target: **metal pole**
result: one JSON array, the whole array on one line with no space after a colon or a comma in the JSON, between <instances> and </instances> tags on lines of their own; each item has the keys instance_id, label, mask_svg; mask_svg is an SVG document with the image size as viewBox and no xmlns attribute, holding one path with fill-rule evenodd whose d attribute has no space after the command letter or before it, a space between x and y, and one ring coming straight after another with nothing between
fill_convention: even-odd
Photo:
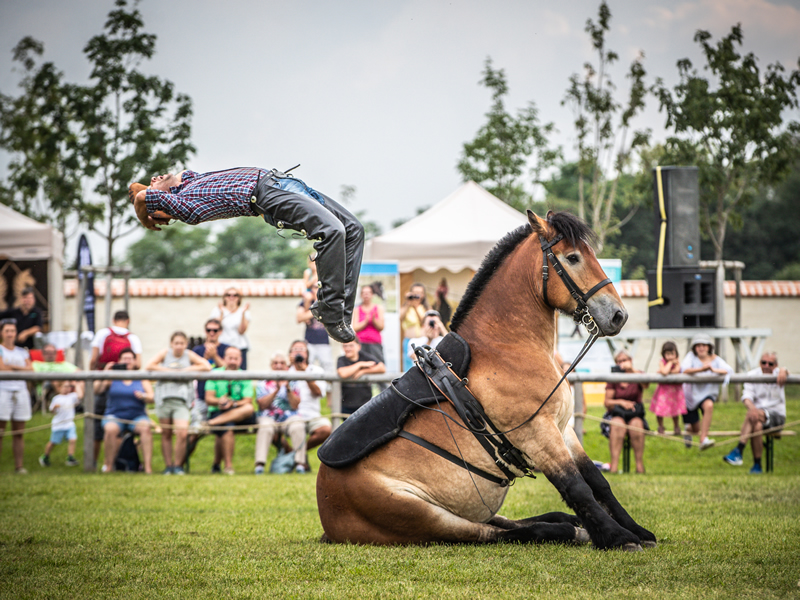
<instances>
[{"instance_id":1,"label":"metal pole","mask_svg":"<svg viewBox=\"0 0 800 600\"><path fill-rule=\"evenodd\" d=\"M78 291L76 299L78 307L77 316L77 335L75 356L74 363L79 369L83 369L83 355L81 345L82 325L84 316L86 284L87 286L88 273L79 268L77 277L79 282Z\"/></svg>"},{"instance_id":2,"label":"metal pole","mask_svg":"<svg viewBox=\"0 0 800 600\"><path fill-rule=\"evenodd\" d=\"M87 417L84 420L84 431L83 454L84 472L95 472L94 451L94 439L95 419ZM94 395L93 386L94 380L88 379L85 384L83 403L85 413L94 413Z\"/></svg>"},{"instance_id":3,"label":"metal pole","mask_svg":"<svg viewBox=\"0 0 800 600\"><path fill-rule=\"evenodd\" d=\"M329 397L329 401L332 413L341 413L342 399L342 387L340 381L332 381ZM334 417L332 420L333 429L335 429L342 423L342 419L338 417Z\"/></svg>"},{"instance_id":4,"label":"metal pole","mask_svg":"<svg viewBox=\"0 0 800 600\"><path fill-rule=\"evenodd\" d=\"M585 405L583 391L583 385L580 381L573 384L574 404L574 410L575 414L574 423L574 429L579 441L582 446L583 444L583 440L584 418L577 413L584 413Z\"/></svg>"},{"instance_id":5,"label":"metal pole","mask_svg":"<svg viewBox=\"0 0 800 600\"><path fill-rule=\"evenodd\" d=\"M112 310L111 312L112 293L111 286L112 288L113 275L112 271L108 270L106 279L107 279L106 283L105 300L104 298L105 306L105 317L106 327L110 327L112 323L111 318Z\"/></svg>"}]
</instances>

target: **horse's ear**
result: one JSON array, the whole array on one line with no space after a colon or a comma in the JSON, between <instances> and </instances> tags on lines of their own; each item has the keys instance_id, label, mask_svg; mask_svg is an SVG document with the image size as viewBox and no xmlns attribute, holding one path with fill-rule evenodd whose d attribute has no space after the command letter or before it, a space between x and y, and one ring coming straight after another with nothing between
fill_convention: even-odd
<instances>
[{"instance_id":1,"label":"horse's ear","mask_svg":"<svg viewBox=\"0 0 800 600\"><path fill-rule=\"evenodd\" d=\"M529 223L534 233L538 235L542 235L545 233L545 229L541 222L541 219L532 211L528 208L527 213Z\"/></svg>"}]
</instances>

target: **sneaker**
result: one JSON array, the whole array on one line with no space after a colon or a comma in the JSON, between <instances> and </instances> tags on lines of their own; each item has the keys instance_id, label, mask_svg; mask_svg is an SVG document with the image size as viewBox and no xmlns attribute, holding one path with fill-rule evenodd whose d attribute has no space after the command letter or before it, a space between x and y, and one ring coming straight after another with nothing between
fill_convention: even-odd
<instances>
[{"instance_id":1,"label":"sneaker","mask_svg":"<svg viewBox=\"0 0 800 600\"><path fill-rule=\"evenodd\" d=\"M235 472L233 468L225 468L223 472L226 476L227 475L231 476L235 474Z\"/></svg>"},{"instance_id":2,"label":"sneaker","mask_svg":"<svg viewBox=\"0 0 800 600\"><path fill-rule=\"evenodd\" d=\"M685 447L687 448L691 448L692 446L692 435L687 433L683 436Z\"/></svg>"},{"instance_id":3,"label":"sneaker","mask_svg":"<svg viewBox=\"0 0 800 600\"><path fill-rule=\"evenodd\" d=\"M219 464L213 464L211 469L211 473L213 474L217 474L222 472Z\"/></svg>"},{"instance_id":4,"label":"sneaker","mask_svg":"<svg viewBox=\"0 0 800 600\"><path fill-rule=\"evenodd\" d=\"M101 468L101 473L107 473L108 471L107 467L104 463Z\"/></svg>"},{"instance_id":5,"label":"sneaker","mask_svg":"<svg viewBox=\"0 0 800 600\"><path fill-rule=\"evenodd\" d=\"M738 448L734 448L730 453L722 458L725 462L731 465L738 466L743 466L743 461L741 453Z\"/></svg>"},{"instance_id":6,"label":"sneaker","mask_svg":"<svg viewBox=\"0 0 800 600\"><path fill-rule=\"evenodd\" d=\"M175 475L185 475L185 472L183 468L179 466L176 466L172 468L172 473Z\"/></svg>"},{"instance_id":7,"label":"sneaker","mask_svg":"<svg viewBox=\"0 0 800 600\"><path fill-rule=\"evenodd\" d=\"M50 460L48 455L42 454L38 459L39 464L43 467L49 467L50 465Z\"/></svg>"},{"instance_id":8,"label":"sneaker","mask_svg":"<svg viewBox=\"0 0 800 600\"><path fill-rule=\"evenodd\" d=\"M711 447L714 446L715 442L716 441L712 439L707 437L701 442L700 447L701 451Z\"/></svg>"},{"instance_id":9,"label":"sneaker","mask_svg":"<svg viewBox=\"0 0 800 600\"><path fill-rule=\"evenodd\" d=\"M265 466L260 464L256 466L254 471L255 475L260 475L264 474L265 470Z\"/></svg>"},{"instance_id":10,"label":"sneaker","mask_svg":"<svg viewBox=\"0 0 800 600\"><path fill-rule=\"evenodd\" d=\"M167 466L162 472L163 475L172 475L174 471L174 468L170 466Z\"/></svg>"},{"instance_id":11,"label":"sneaker","mask_svg":"<svg viewBox=\"0 0 800 600\"><path fill-rule=\"evenodd\" d=\"M22 467L15 469L15 473L20 475L24 475L28 474L28 470L23 467Z\"/></svg>"},{"instance_id":12,"label":"sneaker","mask_svg":"<svg viewBox=\"0 0 800 600\"><path fill-rule=\"evenodd\" d=\"M754 464L752 468L750 469L749 473L752 474L763 474L763 472L762 468L760 464Z\"/></svg>"},{"instance_id":13,"label":"sneaker","mask_svg":"<svg viewBox=\"0 0 800 600\"><path fill-rule=\"evenodd\" d=\"M305 474L310 473L310 469L306 466L301 464L297 464L295 467L294 472L300 474Z\"/></svg>"},{"instance_id":14,"label":"sneaker","mask_svg":"<svg viewBox=\"0 0 800 600\"><path fill-rule=\"evenodd\" d=\"M79 466L80 462L73 457L75 456L68 456L67 460L66 460L65 464L70 467Z\"/></svg>"}]
</instances>

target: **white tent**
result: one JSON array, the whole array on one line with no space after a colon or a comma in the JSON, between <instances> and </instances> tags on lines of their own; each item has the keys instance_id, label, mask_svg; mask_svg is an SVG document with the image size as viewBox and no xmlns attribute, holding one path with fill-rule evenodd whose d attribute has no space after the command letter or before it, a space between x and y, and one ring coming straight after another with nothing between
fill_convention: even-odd
<instances>
[{"instance_id":1,"label":"white tent","mask_svg":"<svg viewBox=\"0 0 800 600\"><path fill-rule=\"evenodd\" d=\"M55 227L35 221L0 203L0 259L6 259L18 263L29 261L47 261L47 267L50 325L52 330L60 330L63 292L63 236Z\"/></svg>"},{"instance_id":2,"label":"white tent","mask_svg":"<svg viewBox=\"0 0 800 600\"><path fill-rule=\"evenodd\" d=\"M378 261L382 260L397 261L400 273L405 273L420 269L432 274L443 268L455 274L465 269L477 270L485 256L504 235L527 222L527 217L498 199L474 182L470 181L426 211L395 229L368 242L365 254L366 260Z\"/></svg>"}]
</instances>

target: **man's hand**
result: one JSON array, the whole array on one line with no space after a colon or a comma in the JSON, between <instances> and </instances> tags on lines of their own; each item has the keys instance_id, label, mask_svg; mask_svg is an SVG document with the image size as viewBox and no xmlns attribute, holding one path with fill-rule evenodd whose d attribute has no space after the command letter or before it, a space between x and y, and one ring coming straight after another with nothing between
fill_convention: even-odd
<instances>
[{"instance_id":1,"label":"man's hand","mask_svg":"<svg viewBox=\"0 0 800 600\"><path fill-rule=\"evenodd\" d=\"M173 217L167 214L162 211L158 211L152 215L148 213L145 202L146 196L146 186L138 183L132 183L129 187L129 198L133 202L136 215L142 225L146 228L150 230L160 231L162 229L157 225L167 225Z\"/></svg>"}]
</instances>

